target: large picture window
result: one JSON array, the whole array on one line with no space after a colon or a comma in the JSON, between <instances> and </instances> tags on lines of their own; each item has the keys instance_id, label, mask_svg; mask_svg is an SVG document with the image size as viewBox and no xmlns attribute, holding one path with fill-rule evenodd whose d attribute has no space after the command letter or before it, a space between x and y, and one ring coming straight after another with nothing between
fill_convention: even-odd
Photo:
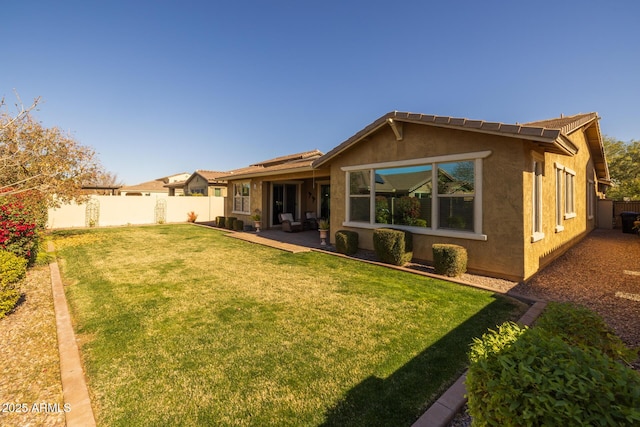
<instances>
[{"instance_id":1,"label":"large picture window","mask_svg":"<svg viewBox=\"0 0 640 427\"><path fill-rule=\"evenodd\" d=\"M370 196L371 192L370 173L369 171L355 171L350 174L349 183L349 194L350 204L349 216L354 221L370 222Z\"/></svg>"},{"instance_id":2,"label":"large picture window","mask_svg":"<svg viewBox=\"0 0 640 427\"><path fill-rule=\"evenodd\" d=\"M457 235L461 232L467 234L468 238L486 239L482 234L481 183L482 159L490 154L490 151L463 155L455 155L343 168L347 173L347 223L351 226L362 226L370 228L388 224L422 234Z\"/></svg>"},{"instance_id":3,"label":"large picture window","mask_svg":"<svg viewBox=\"0 0 640 427\"><path fill-rule=\"evenodd\" d=\"M475 183L474 162L470 161L463 161L438 164L438 188L439 224L440 228L457 229L470 231L474 231L474 191Z\"/></svg>"},{"instance_id":4,"label":"large picture window","mask_svg":"<svg viewBox=\"0 0 640 427\"><path fill-rule=\"evenodd\" d=\"M428 227L431 220L432 170L432 165L422 165L410 167L374 169L375 191L375 216L374 220L376 224L390 224L423 227Z\"/></svg>"},{"instance_id":5,"label":"large picture window","mask_svg":"<svg viewBox=\"0 0 640 427\"><path fill-rule=\"evenodd\" d=\"M233 212L235 213L250 214L250 182L243 182L241 183L234 183L233 188L234 192L233 205Z\"/></svg>"}]
</instances>

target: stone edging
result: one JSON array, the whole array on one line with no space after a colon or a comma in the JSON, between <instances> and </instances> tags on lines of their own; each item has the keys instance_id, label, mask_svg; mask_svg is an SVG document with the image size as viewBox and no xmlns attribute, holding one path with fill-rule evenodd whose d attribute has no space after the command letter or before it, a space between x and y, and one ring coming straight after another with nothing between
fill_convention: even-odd
<instances>
[{"instance_id":1,"label":"stone edging","mask_svg":"<svg viewBox=\"0 0 640 427\"><path fill-rule=\"evenodd\" d=\"M51 278L52 290L56 324L64 404L69 406L70 410L65 413L67 427L92 427L96 426L95 420L85 379L75 335L73 329L58 265L56 261L49 263ZM54 246L50 243L48 248L49 252L53 252Z\"/></svg>"}]
</instances>

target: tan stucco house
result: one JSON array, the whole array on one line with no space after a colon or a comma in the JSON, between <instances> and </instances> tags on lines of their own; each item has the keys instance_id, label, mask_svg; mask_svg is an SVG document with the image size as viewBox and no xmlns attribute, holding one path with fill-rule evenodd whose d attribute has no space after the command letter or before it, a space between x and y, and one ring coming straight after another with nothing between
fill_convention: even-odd
<instances>
[{"instance_id":1,"label":"tan stucco house","mask_svg":"<svg viewBox=\"0 0 640 427\"><path fill-rule=\"evenodd\" d=\"M609 180L597 113L582 114L523 124L509 124L421 114L391 112L381 117L312 163L313 171L305 171L304 178L293 176L282 179L299 182L295 194L318 194L309 190L311 176L330 188L330 216L332 241L338 229L347 229L359 232L360 248L373 249L373 229L391 227L410 231L413 235L415 259L431 261L433 243L451 243L463 246L468 250L468 271L515 280L526 280L596 226L596 204ZM245 209L247 213L258 207L270 207L274 199L271 179L245 174L243 181L254 191L262 192L260 202Z\"/></svg>"},{"instance_id":2,"label":"tan stucco house","mask_svg":"<svg viewBox=\"0 0 640 427\"><path fill-rule=\"evenodd\" d=\"M218 178L227 173L225 172L206 170L196 170L183 181L174 183L167 184L166 186L169 190L169 196L182 196L180 195L191 196L196 195L214 197L227 197L227 185L226 181Z\"/></svg>"},{"instance_id":3,"label":"tan stucco house","mask_svg":"<svg viewBox=\"0 0 640 427\"><path fill-rule=\"evenodd\" d=\"M251 218L257 211L261 215L262 229L281 228L279 213L291 213L296 220L303 218L307 212L315 212L318 218L329 215L330 194L329 189L329 170L321 167L313 168L312 163L324 154L316 150L282 156L259 162L246 167L230 171L218 178L228 181L228 192L225 209L225 216L232 216L249 224L253 223Z\"/></svg>"}]
</instances>

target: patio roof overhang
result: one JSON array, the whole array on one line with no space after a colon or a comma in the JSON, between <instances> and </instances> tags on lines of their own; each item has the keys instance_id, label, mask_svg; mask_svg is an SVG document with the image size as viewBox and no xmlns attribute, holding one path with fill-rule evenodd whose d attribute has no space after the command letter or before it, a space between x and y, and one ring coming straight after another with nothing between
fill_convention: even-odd
<instances>
[{"instance_id":1,"label":"patio roof overhang","mask_svg":"<svg viewBox=\"0 0 640 427\"><path fill-rule=\"evenodd\" d=\"M291 167L275 170L271 168L263 168L258 170L236 173L231 173L223 177L226 181L255 178L266 177L277 177L277 176L308 172L316 175L316 176L325 171L327 176L329 175L329 170L321 169L319 170L313 167L310 163L308 164L297 167Z\"/></svg>"}]
</instances>

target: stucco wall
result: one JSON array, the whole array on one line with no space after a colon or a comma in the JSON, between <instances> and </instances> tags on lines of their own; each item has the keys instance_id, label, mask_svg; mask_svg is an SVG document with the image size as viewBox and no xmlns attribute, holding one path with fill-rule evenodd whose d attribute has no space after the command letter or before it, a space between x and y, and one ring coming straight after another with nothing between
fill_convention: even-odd
<instances>
[{"instance_id":1,"label":"stucco wall","mask_svg":"<svg viewBox=\"0 0 640 427\"><path fill-rule=\"evenodd\" d=\"M589 200L588 193L590 189L588 184L590 179L594 184L591 188L595 193L597 187L597 181L587 142L583 131L579 130L569 135L569 139L579 148L576 155L572 156L549 153L544 153L544 170L542 195L543 227L544 238L535 242L531 242L531 233L524 233L525 261L525 277L527 278L556 258L583 237L587 233L595 228L597 224L597 194L590 199L593 204L592 215L589 219L587 204ZM576 172L574 179L574 202L576 217L561 220L564 230L556 231L556 163ZM525 212L532 212L532 197L533 173L531 169L532 159L531 151L539 151L531 144L527 144L528 166L523 176L523 201L525 208ZM525 215L525 230L532 230L532 215ZM561 203L564 211L564 189Z\"/></svg>"},{"instance_id":2,"label":"stucco wall","mask_svg":"<svg viewBox=\"0 0 640 427\"><path fill-rule=\"evenodd\" d=\"M530 141L443 128L403 123L404 139L398 142L391 129L386 126L331 160L331 182L332 186L331 235L343 227L359 232L361 248L373 249L372 229L345 224L346 172L341 168L363 165L474 152L491 151L482 161L482 233L487 236L485 241L453 237L434 236L414 233L414 258L432 261L432 243L451 243L461 245L467 249L469 257L468 267L470 271L516 280L526 280L597 226L597 181L592 160L583 130L579 129L568 136L579 152L573 156L547 153ZM556 229L556 164L574 172L574 217L562 219L562 230ZM533 164L534 152L545 162L542 183L542 224L544 236L533 242ZM588 202L594 203L589 217ZM593 190L592 198L587 194Z\"/></svg>"},{"instance_id":3,"label":"stucco wall","mask_svg":"<svg viewBox=\"0 0 640 427\"><path fill-rule=\"evenodd\" d=\"M161 196L139 197L113 196L92 196L91 199L98 203L98 220L96 226L115 226L131 224L156 224L156 208L160 207L158 200L166 201L165 216L165 223L186 222L188 212L194 211L198 216L197 221L210 221L223 214L224 204L224 197L175 197ZM79 205L74 203L65 205L48 211L48 227L52 229L75 227L85 227L87 223L87 203Z\"/></svg>"},{"instance_id":4,"label":"stucco wall","mask_svg":"<svg viewBox=\"0 0 640 427\"><path fill-rule=\"evenodd\" d=\"M492 151L483 161L482 185L483 189L482 218L482 233L486 235L486 241L418 234L414 234L414 258L432 262L432 243L450 243L462 245L467 249L469 257L468 270L514 279L524 276L522 178L526 160L522 141L510 138L404 123L404 139L397 142L391 128L385 127L334 159L331 164L332 205L331 210L331 235L341 228L352 229L359 233L360 247L367 249L373 249L372 235L374 230L342 226L345 219L346 173L340 168L350 166L483 151Z\"/></svg>"}]
</instances>

